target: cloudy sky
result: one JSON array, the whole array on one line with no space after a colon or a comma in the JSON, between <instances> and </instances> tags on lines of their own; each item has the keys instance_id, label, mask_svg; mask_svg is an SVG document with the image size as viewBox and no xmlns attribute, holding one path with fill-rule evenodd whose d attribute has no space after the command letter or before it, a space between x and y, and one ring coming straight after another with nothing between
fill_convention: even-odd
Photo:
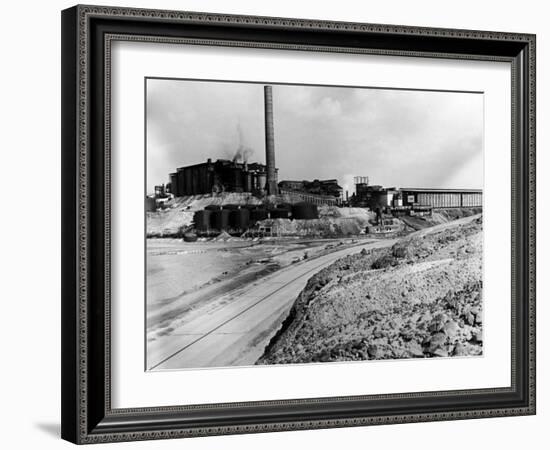
<instances>
[{"instance_id":1,"label":"cloudy sky","mask_svg":"<svg viewBox=\"0 0 550 450\"><path fill-rule=\"evenodd\" d=\"M292 180L337 178L343 187L353 193L353 175L368 176L371 184L402 187L463 188L483 188L483 95L478 93L461 93L330 87L273 85L276 164L279 169L279 180ZM204 162L208 158L232 158L239 149L247 151L249 162L265 162L263 84L206 82L178 80L149 80L147 85L147 188L150 193L155 184L167 183L169 173L182 166Z\"/></svg>"}]
</instances>

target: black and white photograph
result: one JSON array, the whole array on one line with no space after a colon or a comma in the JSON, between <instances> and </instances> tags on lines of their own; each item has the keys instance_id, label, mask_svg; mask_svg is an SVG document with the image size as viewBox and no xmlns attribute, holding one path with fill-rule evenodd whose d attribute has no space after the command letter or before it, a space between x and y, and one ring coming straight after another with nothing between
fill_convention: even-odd
<instances>
[{"instance_id":1,"label":"black and white photograph","mask_svg":"<svg viewBox=\"0 0 550 450\"><path fill-rule=\"evenodd\" d=\"M146 181L145 191L146 289L145 363L147 371L284 364L302 364L426 358L483 357L483 231L484 93L352 86L332 86L152 78L145 79Z\"/></svg>"},{"instance_id":2,"label":"black and white photograph","mask_svg":"<svg viewBox=\"0 0 550 450\"><path fill-rule=\"evenodd\" d=\"M21 159L21 169L7 163L12 179L4 224L24 231L26 250L13 233L5 234L22 263L21 277L8 277L13 286L6 298L19 299L28 285L60 289L60 309L45 302L7 301L23 309L9 315L7 348L9 409L23 413L10 422L13 443L29 439L49 448L45 435L57 435L73 444L136 442L145 448L158 446L154 441L187 438L189 445L246 448L334 448L343 442L426 450L430 440L451 450L464 447L464 435L481 446L521 449L538 440L546 417L536 407L546 400L535 383L545 359L537 358L536 341L544 340L545 328L535 326L541 286L537 281L537 217L537 141L536 112L544 86L535 77L545 65L538 52L548 30L534 5L483 5L455 4L450 15L431 0L425 5L372 3L367 9L338 3L263 6L249 1L249 9L218 1L196 6L184 3L92 5L64 5L55 22L42 15L41 38L20 54L49 55L32 48L58 48L59 71L43 71L46 112L30 127L25 72L36 79L36 71L21 57L22 70L12 71L22 83L5 83L16 104L5 109L24 118L19 128L7 127L15 150L34 136L55 138L62 149L58 159L43 144L5 153ZM18 382L36 390L30 416L24 392L11 389ZM61 209L50 221L52 190L46 185L57 184ZM59 242L62 247L38 251L37 246ZM36 195L37 180L44 181L44 198Z\"/></svg>"}]
</instances>

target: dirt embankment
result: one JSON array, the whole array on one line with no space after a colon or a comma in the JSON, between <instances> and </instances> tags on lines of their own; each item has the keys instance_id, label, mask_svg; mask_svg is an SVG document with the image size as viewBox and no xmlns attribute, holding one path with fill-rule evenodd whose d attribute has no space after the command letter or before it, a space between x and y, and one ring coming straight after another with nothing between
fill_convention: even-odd
<instances>
[{"instance_id":1,"label":"dirt embankment","mask_svg":"<svg viewBox=\"0 0 550 450\"><path fill-rule=\"evenodd\" d=\"M270 343L258 364L296 363L425 357L435 357L480 355L482 351L482 217L469 222L431 233L419 232L406 237L389 249L364 252L341 259L312 277L298 298L282 329Z\"/></svg>"},{"instance_id":2,"label":"dirt embankment","mask_svg":"<svg viewBox=\"0 0 550 450\"><path fill-rule=\"evenodd\" d=\"M411 230L420 230L466 217L472 216L482 212L482 208L476 207L472 208L460 208L438 209L434 210L431 216L421 217L423 216L404 216L400 218Z\"/></svg>"}]
</instances>

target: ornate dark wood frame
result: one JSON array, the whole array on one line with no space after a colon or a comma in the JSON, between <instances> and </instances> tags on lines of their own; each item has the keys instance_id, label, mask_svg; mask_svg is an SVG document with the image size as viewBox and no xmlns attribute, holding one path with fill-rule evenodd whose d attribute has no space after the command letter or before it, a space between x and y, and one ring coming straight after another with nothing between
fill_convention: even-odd
<instances>
[{"instance_id":1,"label":"ornate dark wood frame","mask_svg":"<svg viewBox=\"0 0 550 450\"><path fill-rule=\"evenodd\" d=\"M523 34L245 16L90 6L76 6L62 11L62 437L76 443L88 443L289 430L535 414L535 35ZM504 388L289 400L129 409L112 409L110 399L110 47L112 40L128 40L232 46L464 59L507 61L512 64L512 343L512 385Z\"/></svg>"}]
</instances>

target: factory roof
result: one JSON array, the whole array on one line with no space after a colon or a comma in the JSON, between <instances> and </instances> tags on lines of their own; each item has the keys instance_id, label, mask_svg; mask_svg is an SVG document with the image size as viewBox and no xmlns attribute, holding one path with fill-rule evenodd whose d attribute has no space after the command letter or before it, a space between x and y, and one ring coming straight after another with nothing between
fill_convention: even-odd
<instances>
[{"instance_id":1,"label":"factory roof","mask_svg":"<svg viewBox=\"0 0 550 450\"><path fill-rule=\"evenodd\" d=\"M233 165L237 167L242 167L246 164L243 162L238 162L228 159L218 159L214 161L209 160L198 163L188 165L179 167L176 170L180 171L186 168L197 167L207 165L215 164L227 166L228 165ZM265 164L254 162L250 163L247 163L249 170L258 170L266 167Z\"/></svg>"},{"instance_id":2,"label":"factory roof","mask_svg":"<svg viewBox=\"0 0 550 450\"><path fill-rule=\"evenodd\" d=\"M398 189L402 191L417 192L439 192L460 193L482 193L482 189L459 189L437 188L405 188L403 187Z\"/></svg>"}]
</instances>

